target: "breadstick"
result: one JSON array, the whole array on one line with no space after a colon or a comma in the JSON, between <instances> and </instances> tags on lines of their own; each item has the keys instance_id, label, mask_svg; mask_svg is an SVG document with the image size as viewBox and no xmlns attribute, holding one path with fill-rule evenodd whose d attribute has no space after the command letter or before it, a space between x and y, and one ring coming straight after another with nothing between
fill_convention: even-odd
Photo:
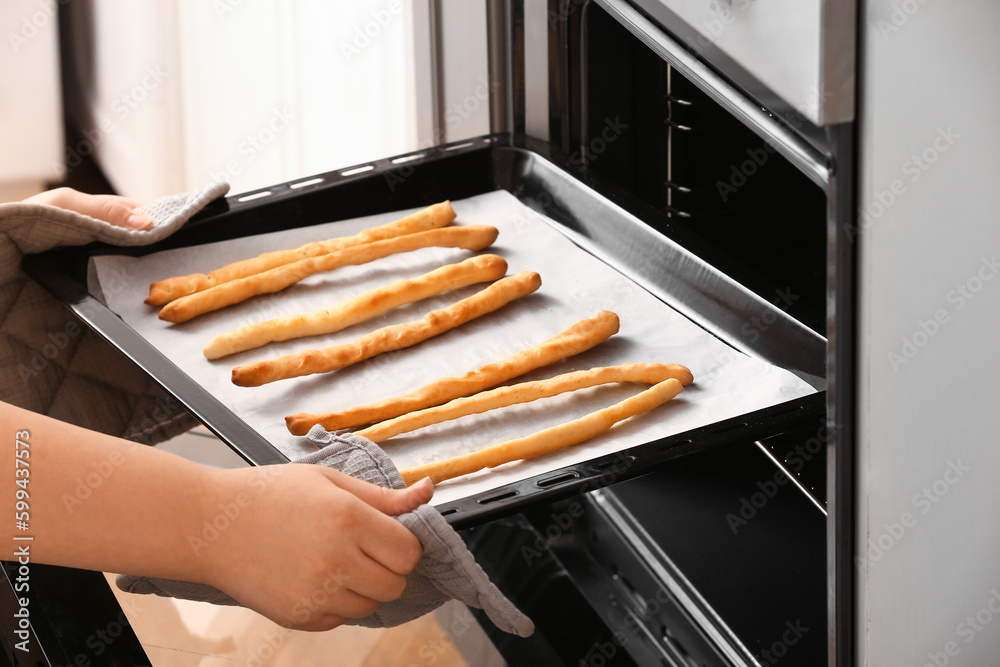
<instances>
[{"instance_id":1,"label":"breadstick","mask_svg":"<svg viewBox=\"0 0 1000 667\"><path fill-rule=\"evenodd\" d=\"M199 292L182 297L166 305L159 313L160 319L176 323L184 322L202 314L244 301L253 296L281 291L318 272L330 271L342 266L362 264L391 255L429 247L455 247L478 251L492 244L498 234L496 228L487 226L462 226L430 230L352 247L335 252L299 260L261 273L223 283Z\"/></svg>"},{"instance_id":2,"label":"breadstick","mask_svg":"<svg viewBox=\"0 0 1000 667\"><path fill-rule=\"evenodd\" d=\"M329 430L338 430L390 419L409 412L437 405L493 387L513 378L591 349L617 332L619 328L619 319L614 312L602 311L594 316L580 321L553 337L532 348L519 352L503 360L485 365L460 377L446 377L427 384L406 395L338 412L322 414L296 413L286 417L286 426L293 435L305 435L313 425L319 424Z\"/></svg>"},{"instance_id":3,"label":"breadstick","mask_svg":"<svg viewBox=\"0 0 1000 667\"><path fill-rule=\"evenodd\" d=\"M278 380L341 369L385 352L407 348L485 314L496 310L510 302L538 289L541 283L539 275L533 272L522 272L500 280L472 296L457 302L446 308L429 312L419 321L385 327L361 337L350 343L332 346L321 350L308 350L266 361L257 362L234 368L232 372L232 383L241 386L257 386Z\"/></svg>"},{"instance_id":4,"label":"breadstick","mask_svg":"<svg viewBox=\"0 0 1000 667\"><path fill-rule=\"evenodd\" d=\"M597 411L578 419L537 432L531 435L482 449L471 453L408 468L404 468L399 471L405 483L409 485L425 477L430 477L434 483L471 473L486 468L493 468L508 462L530 458L581 443L610 429L615 423L656 408L679 394L683 388L679 380L671 378L659 383L636 395L610 407Z\"/></svg>"},{"instance_id":5,"label":"breadstick","mask_svg":"<svg viewBox=\"0 0 1000 667\"><path fill-rule=\"evenodd\" d=\"M204 346L203 353L207 359L214 359L263 346L268 343L337 332L354 324L367 320L401 305L418 301L440 293L476 283L499 280L506 272L507 264L500 256L488 254L472 257L460 263L445 266L413 279L400 280L380 288L364 293L328 310L258 322L215 337Z\"/></svg>"},{"instance_id":6,"label":"breadstick","mask_svg":"<svg viewBox=\"0 0 1000 667\"><path fill-rule=\"evenodd\" d=\"M305 258L334 252L350 247L446 226L454 220L455 214L448 200L431 206L393 222L364 230L353 236L336 238L307 244L295 249L265 253L256 257L230 264L206 274L199 273L167 279L151 284L149 296L144 302L149 305L159 306L180 297L207 289L219 284L258 273Z\"/></svg>"},{"instance_id":7,"label":"breadstick","mask_svg":"<svg viewBox=\"0 0 1000 667\"><path fill-rule=\"evenodd\" d=\"M361 436L378 443L400 434L469 415L549 397L564 393L608 383L635 382L654 384L673 378L686 385L693 381L693 376L686 367L676 364L627 363L617 366L593 368L589 370L572 372L544 380L515 384L456 399L446 404L410 413L357 432Z\"/></svg>"}]
</instances>

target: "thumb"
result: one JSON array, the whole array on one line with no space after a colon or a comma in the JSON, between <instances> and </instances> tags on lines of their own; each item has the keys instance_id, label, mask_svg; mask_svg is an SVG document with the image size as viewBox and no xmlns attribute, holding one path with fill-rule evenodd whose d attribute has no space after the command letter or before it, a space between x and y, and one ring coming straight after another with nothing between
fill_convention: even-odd
<instances>
[{"instance_id":1,"label":"thumb","mask_svg":"<svg viewBox=\"0 0 1000 667\"><path fill-rule=\"evenodd\" d=\"M390 516L394 516L412 511L417 507L430 501L434 491L433 485L428 477L404 489L393 489L376 485L328 468L322 468L327 471L329 477L337 486L353 495L372 507Z\"/></svg>"}]
</instances>

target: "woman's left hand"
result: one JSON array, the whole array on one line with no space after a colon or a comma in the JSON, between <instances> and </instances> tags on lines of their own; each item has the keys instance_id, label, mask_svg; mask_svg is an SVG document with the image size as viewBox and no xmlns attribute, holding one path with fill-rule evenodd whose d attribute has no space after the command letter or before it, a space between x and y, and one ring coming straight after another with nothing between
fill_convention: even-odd
<instances>
[{"instance_id":1,"label":"woman's left hand","mask_svg":"<svg viewBox=\"0 0 1000 667\"><path fill-rule=\"evenodd\" d=\"M23 202L48 205L73 211L104 221L116 226L136 230L148 230L152 225L152 218L135 210L142 204L132 199L115 195L92 195L83 193L69 187L61 187L26 198Z\"/></svg>"}]
</instances>

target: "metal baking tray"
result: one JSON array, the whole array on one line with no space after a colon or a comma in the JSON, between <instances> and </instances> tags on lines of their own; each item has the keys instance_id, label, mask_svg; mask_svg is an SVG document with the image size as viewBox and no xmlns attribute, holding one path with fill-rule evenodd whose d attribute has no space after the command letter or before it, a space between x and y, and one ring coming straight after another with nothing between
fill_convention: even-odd
<instances>
[{"instance_id":1,"label":"metal baking tray","mask_svg":"<svg viewBox=\"0 0 1000 667\"><path fill-rule=\"evenodd\" d=\"M797 374L819 390L814 394L570 466L437 506L454 526L462 528L546 502L639 476L693 451L775 435L820 417L825 411L825 339L697 257L672 238L676 233L660 213L602 184L560 157L548 144L524 137L499 133L369 163L219 200L213 203L172 236L151 246L123 248L101 244L59 249L24 258L24 270L179 400L192 414L251 465L286 463L286 457L111 311L87 287L88 262L91 256L113 254L140 256L154 252L425 205L431 201L454 200L503 189L557 223L575 241L660 298L668 294L673 307L734 348ZM766 337L745 325L756 320L770 323Z\"/></svg>"}]
</instances>

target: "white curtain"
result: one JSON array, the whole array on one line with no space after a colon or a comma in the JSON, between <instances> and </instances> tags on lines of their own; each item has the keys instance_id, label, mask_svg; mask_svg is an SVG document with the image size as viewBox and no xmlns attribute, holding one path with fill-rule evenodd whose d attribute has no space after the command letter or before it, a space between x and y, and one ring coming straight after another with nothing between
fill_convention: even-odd
<instances>
[{"instance_id":1,"label":"white curtain","mask_svg":"<svg viewBox=\"0 0 1000 667\"><path fill-rule=\"evenodd\" d=\"M187 0L137 3L131 0L79 0L69 4L76 48L72 116L91 141L80 150L92 150L112 183L120 193L144 199L197 186L211 180L228 180L236 193L407 151L417 145L416 111L407 90L413 80L409 4L400 0L323 1Z\"/></svg>"},{"instance_id":2,"label":"white curtain","mask_svg":"<svg viewBox=\"0 0 1000 667\"><path fill-rule=\"evenodd\" d=\"M60 180L63 173L62 147L63 129L58 61L58 18L55 6L28 0L3 0L0 4L0 32L3 42L0 46L0 201L20 199L41 190L47 182Z\"/></svg>"}]
</instances>

